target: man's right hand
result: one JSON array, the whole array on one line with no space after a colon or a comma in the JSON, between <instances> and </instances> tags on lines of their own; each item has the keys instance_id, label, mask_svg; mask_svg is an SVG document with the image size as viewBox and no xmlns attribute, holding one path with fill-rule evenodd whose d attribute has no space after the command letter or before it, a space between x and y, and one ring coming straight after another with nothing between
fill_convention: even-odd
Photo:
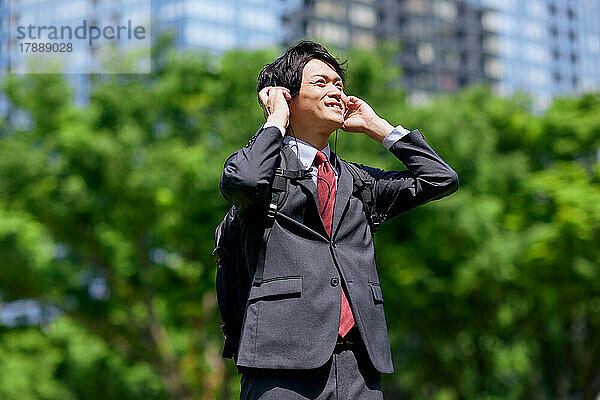
<instances>
[{"instance_id":1,"label":"man's right hand","mask_svg":"<svg viewBox=\"0 0 600 400\"><path fill-rule=\"evenodd\" d=\"M291 100L291 94L288 88L277 86L268 86L261 90L258 95L263 108L264 115L268 122L287 128L289 117L289 110L288 101Z\"/></svg>"}]
</instances>

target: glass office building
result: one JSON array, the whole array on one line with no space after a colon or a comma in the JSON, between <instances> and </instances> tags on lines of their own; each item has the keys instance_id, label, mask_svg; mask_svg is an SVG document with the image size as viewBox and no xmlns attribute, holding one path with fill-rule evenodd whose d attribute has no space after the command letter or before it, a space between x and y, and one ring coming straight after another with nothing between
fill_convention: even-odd
<instances>
[{"instance_id":1,"label":"glass office building","mask_svg":"<svg viewBox=\"0 0 600 400\"><path fill-rule=\"evenodd\" d=\"M301 38L312 37L343 48L353 46L373 48L379 40L402 41L402 50L397 59L404 71L403 82L414 101L423 101L433 93L446 92L480 82L488 82L498 94L509 95L517 91L524 91L534 96L536 108L543 109L555 96L600 89L600 4L599 0L223 0L219 1L193 0L0 0L0 75L9 68L9 26L17 19L26 19L35 14L52 15L75 22L84 16L116 20L125 15L135 13L136 4L150 5L153 37L166 30L173 30L176 48L206 50L218 53L234 48L249 49L293 44ZM94 53L79 56L78 63L94 63ZM85 98L85 81L76 85L81 99Z\"/></svg>"},{"instance_id":2,"label":"glass office building","mask_svg":"<svg viewBox=\"0 0 600 400\"><path fill-rule=\"evenodd\" d=\"M446 92L480 82L488 82L498 94L509 95L518 91L525 91L533 97L535 109L544 109L554 96L600 89L600 1L594 0L304 0L301 9L290 14L286 19L288 27L288 43L307 36L319 38L341 47L353 46L372 47L379 40L401 41L402 49L397 59L404 72L403 82L414 102L424 101L433 93Z\"/></svg>"},{"instance_id":3,"label":"glass office building","mask_svg":"<svg viewBox=\"0 0 600 400\"><path fill-rule=\"evenodd\" d=\"M152 5L152 12L154 19L154 26L158 31L171 30L175 33L176 47L210 50L216 53L235 48L250 49L280 46L285 35L282 16L300 5L300 0L223 0L219 1L201 0L153 0Z\"/></svg>"},{"instance_id":4,"label":"glass office building","mask_svg":"<svg viewBox=\"0 0 600 400\"><path fill-rule=\"evenodd\" d=\"M150 0L119 0L107 1L83 0L0 0L0 78L9 71L17 73L50 73L57 72L66 73L66 78L75 89L75 101L80 104L87 101L89 89L89 73L122 72L149 72L151 35L150 24ZM146 35L143 41L127 40L127 32L120 31L124 40L98 40L92 45L88 45L91 34L89 30L90 26L108 27L127 26L128 21L143 22ZM128 68L117 62L110 64L105 63L100 55L109 46L118 52L145 49L146 55L143 68L132 67ZM53 51L47 52L32 51L34 45L53 45ZM6 113L9 106L6 99L0 98L0 109ZM50 63L50 59L60 62L61 66L57 67ZM59 44L70 45L71 51ZM52 29L56 30L56 36L51 36ZM43 57L37 60L32 57ZM83 40L76 39L86 36Z\"/></svg>"},{"instance_id":5,"label":"glass office building","mask_svg":"<svg viewBox=\"0 0 600 400\"><path fill-rule=\"evenodd\" d=\"M26 1L4 0L2 19L5 26L2 49L3 65L8 60L10 70L17 73L36 72L40 73L55 72L51 69L45 69L46 65L30 66L25 65L35 57L41 57L42 64L49 63L52 58L59 59L64 64L58 72L75 73L112 72L149 72L149 64L141 70L120 70L115 62L113 71L101 66L99 54L111 45L120 52L145 46L149 56L151 30L150 19L150 4L148 0L108 1L72 0L30 0ZM127 30L128 24L141 27L139 40ZM44 45L46 51L34 50ZM117 27L124 28L117 31Z\"/></svg>"},{"instance_id":6,"label":"glass office building","mask_svg":"<svg viewBox=\"0 0 600 400\"><path fill-rule=\"evenodd\" d=\"M481 13L478 7L462 0L405 0L401 1L381 0L321 0L304 2L304 7L287 18L290 43L304 36L316 37L343 48L350 46L374 48L378 41L401 42L401 50L395 59L403 68L402 84L408 89L409 96L416 104L425 101L431 94L451 91L484 80L482 39Z\"/></svg>"},{"instance_id":7,"label":"glass office building","mask_svg":"<svg viewBox=\"0 0 600 400\"><path fill-rule=\"evenodd\" d=\"M300 0L121 0L0 0L0 78L7 70L17 71L25 59L15 56L16 27L36 24L77 27L83 20L100 25L110 23L118 25L126 24L127 20L144 13L151 17L152 41L156 40L161 33L171 30L174 34L174 44L176 48L209 51L217 54L233 48L250 49L281 46L285 32L281 17L300 5ZM98 65L99 58L93 47L77 53L76 57L70 58L67 63L69 67L65 72L75 74L91 72L98 72L93 67ZM77 103L85 102L88 96L88 87L89 81L85 75L68 75L67 77L75 87ZM135 49L136 42L130 41L122 44L120 49L124 51ZM0 99L1 107L6 108L6 102Z\"/></svg>"},{"instance_id":8,"label":"glass office building","mask_svg":"<svg viewBox=\"0 0 600 400\"><path fill-rule=\"evenodd\" d=\"M167 30L175 31L175 46L183 48L203 49L218 52L236 48L250 49L281 45L285 33L281 16L300 6L300 0L113 0L0 0L0 50L0 70L7 71L9 60L7 50L16 33L11 30L11 26L22 25L26 26L33 21L42 21L59 25L64 24L74 26L84 19L97 22L109 20L116 23L122 20L137 15L146 9L151 11L153 32L158 33Z\"/></svg>"},{"instance_id":9,"label":"glass office building","mask_svg":"<svg viewBox=\"0 0 600 400\"><path fill-rule=\"evenodd\" d=\"M486 75L500 94L505 95L521 90L530 94L534 97L538 110L546 107L552 98L556 96L600 89L600 7L598 0L502 0L479 0L482 11L481 21L485 32L483 39L485 58L484 68Z\"/></svg>"}]
</instances>

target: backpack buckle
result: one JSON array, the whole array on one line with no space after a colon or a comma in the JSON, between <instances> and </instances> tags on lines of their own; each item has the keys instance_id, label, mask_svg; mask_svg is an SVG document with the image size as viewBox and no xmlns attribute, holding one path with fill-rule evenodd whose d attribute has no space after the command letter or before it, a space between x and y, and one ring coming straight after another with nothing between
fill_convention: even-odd
<instances>
[{"instance_id":1,"label":"backpack buckle","mask_svg":"<svg viewBox=\"0 0 600 400\"><path fill-rule=\"evenodd\" d=\"M277 210L277 203L270 203L268 208L267 211L267 218L271 219L275 218L275 217Z\"/></svg>"},{"instance_id":2,"label":"backpack buckle","mask_svg":"<svg viewBox=\"0 0 600 400\"><path fill-rule=\"evenodd\" d=\"M376 233L378 230L380 225L380 221L376 220L374 221L372 221L373 229L373 233Z\"/></svg>"}]
</instances>

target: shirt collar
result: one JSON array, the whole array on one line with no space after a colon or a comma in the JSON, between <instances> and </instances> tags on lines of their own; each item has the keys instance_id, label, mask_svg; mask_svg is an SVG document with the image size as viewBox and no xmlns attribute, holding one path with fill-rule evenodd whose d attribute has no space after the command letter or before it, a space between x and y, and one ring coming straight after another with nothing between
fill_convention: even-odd
<instances>
[{"instance_id":1,"label":"shirt collar","mask_svg":"<svg viewBox=\"0 0 600 400\"><path fill-rule=\"evenodd\" d=\"M297 154L303 167L306 169L308 169L312 167L314 159L318 150L313 146L299 139L294 138L288 135L283 138L283 145L289 145L293 151ZM330 161L330 155L331 155L329 143L325 148L321 150L326 156L328 161Z\"/></svg>"}]
</instances>

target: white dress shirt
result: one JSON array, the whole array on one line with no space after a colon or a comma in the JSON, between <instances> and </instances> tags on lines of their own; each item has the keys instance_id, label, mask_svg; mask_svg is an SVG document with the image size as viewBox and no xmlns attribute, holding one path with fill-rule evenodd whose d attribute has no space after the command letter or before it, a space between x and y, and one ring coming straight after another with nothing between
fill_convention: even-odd
<instances>
[{"instance_id":1,"label":"white dress shirt","mask_svg":"<svg viewBox=\"0 0 600 400\"><path fill-rule=\"evenodd\" d=\"M311 145L299 139L289 136L284 136L283 141L284 145L290 145L291 149L295 152L304 170L308 169L314 183L317 187L318 168L314 164L314 160L318 150ZM322 151L326 156L329 163L331 153L329 143ZM332 165L332 169L334 170L336 182L339 174L337 166L334 169Z\"/></svg>"}]
</instances>

